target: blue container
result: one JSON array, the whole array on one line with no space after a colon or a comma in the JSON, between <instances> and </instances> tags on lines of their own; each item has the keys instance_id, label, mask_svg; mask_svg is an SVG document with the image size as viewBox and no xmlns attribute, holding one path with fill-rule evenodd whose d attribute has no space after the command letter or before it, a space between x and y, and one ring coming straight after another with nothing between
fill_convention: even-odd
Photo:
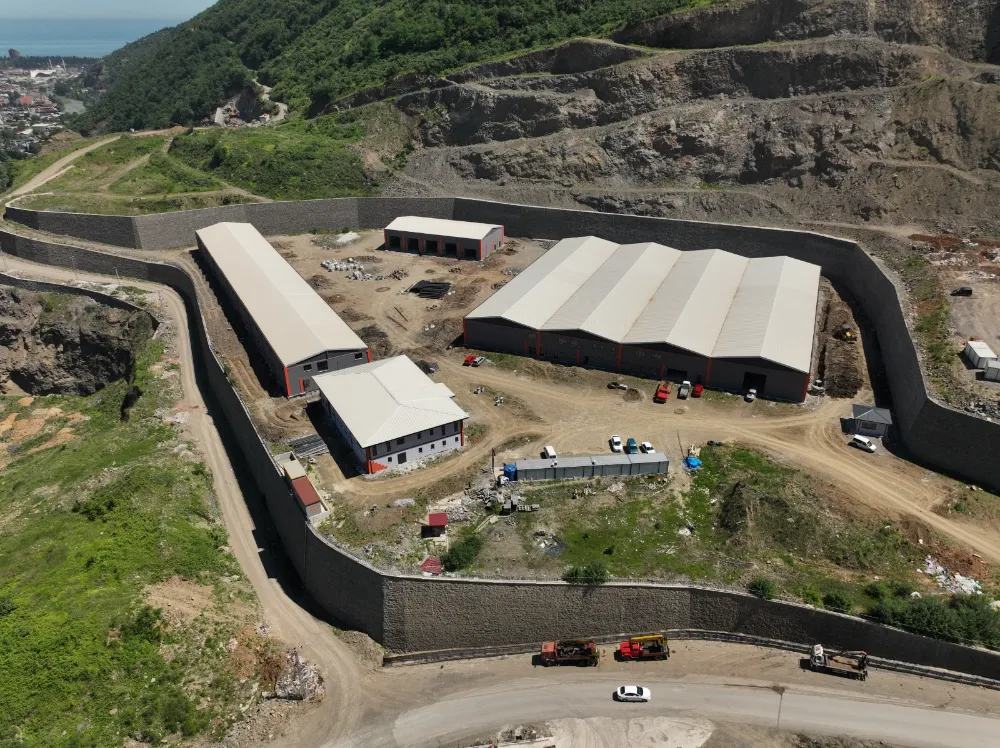
<instances>
[{"instance_id":1,"label":"blue container","mask_svg":"<svg viewBox=\"0 0 1000 748\"><path fill-rule=\"evenodd\" d=\"M503 470L503 475L511 481L516 481L516 476L517 470L515 464L505 464Z\"/></svg>"}]
</instances>

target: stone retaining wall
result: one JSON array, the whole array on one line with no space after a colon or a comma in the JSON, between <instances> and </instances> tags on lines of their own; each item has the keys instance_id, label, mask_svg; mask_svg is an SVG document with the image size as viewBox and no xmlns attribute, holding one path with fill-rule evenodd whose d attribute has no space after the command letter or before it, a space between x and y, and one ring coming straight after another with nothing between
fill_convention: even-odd
<instances>
[{"instance_id":1,"label":"stone retaining wall","mask_svg":"<svg viewBox=\"0 0 1000 748\"><path fill-rule=\"evenodd\" d=\"M126 300L87 288L22 278L14 275L0 272L0 285L13 287L37 293L56 293L87 297L109 307L130 311L146 313L150 318L154 332L159 325L159 321L144 308Z\"/></svg>"},{"instance_id":2,"label":"stone retaining wall","mask_svg":"<svg viewBox=\"0 0 1000 748\"><path fill-rule=\"evenodd\" d=\"M765 601L743 594L682 585L616 584L587 588L558 582L459 580L385 574L330 543L309 525L288 490L246 410L212 351L192 279L179 267L21 237L0 230L0 250L36 262L105 274L115 273L165 284L181 294L187 307L195 368L211 415L227 443L227 451L236 466L248 472L263 497L283 545L306 590L337 624L365 632L394 652L524 644L565 637L626 634L669 629L699 629L744 634L806 645L821 642L834 649L864 649L875 656L986 677L1000 674L1000 657L992 653L919 636L827 611L786 603Z\"/></svg>"}]
</instances>

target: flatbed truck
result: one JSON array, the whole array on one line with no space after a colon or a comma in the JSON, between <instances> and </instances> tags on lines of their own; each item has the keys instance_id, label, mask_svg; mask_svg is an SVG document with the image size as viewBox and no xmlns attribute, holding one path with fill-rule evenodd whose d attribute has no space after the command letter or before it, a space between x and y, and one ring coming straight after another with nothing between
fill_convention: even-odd
<instances>
[{"instance_id":1,"label":"flatbed truck","mask_svg":"<svg viewBox=\"0 0 1000 748\"><path fill-rule=\"evenodd\" d=\"M810 670L817 672L822 672L841 675L863 681L867 679L868 670L867 665L868 655L862 651L851 651L843 652L837 655L832 655L826 652L821 644L816 644L813 648L809 663Z\"/></svg>"},{"instance_id":2,"label":"flatbed truck","mask_svg":"<svg viewBox=\"0 0 1000 748\"><path fill-rule=\"evenodd\" d=\"M598 666L600 655L597 643L591 640L563 640L546 642L541 645L540 659L543 666L548 666L566 664L572 664L586 666Z\"/></svg>"}]
</instances>

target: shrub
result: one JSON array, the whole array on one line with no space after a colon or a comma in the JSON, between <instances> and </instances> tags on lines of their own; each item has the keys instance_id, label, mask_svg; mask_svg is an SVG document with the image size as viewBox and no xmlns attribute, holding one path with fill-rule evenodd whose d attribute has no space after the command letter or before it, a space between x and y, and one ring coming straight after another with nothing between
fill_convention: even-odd
<instances>
[{"instance_id":1,"label":"shrub","mask_svg":"<svg viewBox=\"0 0 1000 748\"><path fill-rule=\"evenodd\" d=\"M850 597L843 593L838 591L831 591L824 595L823 600L824 607L835 612L846 613L851 613L854 607L853 602Z\"/></svg>"},{"instance_id":2,"label":"shrub","mask_svg":"<svg viewBox=\"0 0 1000 748\"><path fill-rule=\"evenodd\" d=\"M574 584L593 585L598 585L606 583L609 577L609 572L606 565L603 561L597 561L581 567L574 566L569 569L563 577L564 581Z\"/></svg>"},{"instance_id":3,"label":"shrub","mask_svg":"<svg viewBox=\"0 0 1000 748\"><path fill-rule=\"evenodd\" d=\"M478 534L471 534L455 542L442 557L442 566L447 571L455 571L466 568L476 560L484 545L484 538Z\"/></svg>"},{"instance_id":4,"label":"shrub","mask_svg":"<svg viewBox=\"0 0 1000 748\"><path fill-rule=\"evenodd\" d=\"M750 593L760 598L767 600L773 600L777 595L777 585L772 579L764 577L758 577L751 581L747 588Z\"/></svg>"},{"instance_id":5,"label":"shrub","mask_svg":"<svg viewBox=\"0 0 1000 748\"><path fill-rule=\"evenodd\" d=\"M810 605L817 606L822 605L822 596L816 588L810 585L807 585L800 591L800 595L804 602Z\"/></svg>"},{"instance_id":6,"label":"shrub","mask_svg":"<svg viewBox=\"0 0 1000 748\"><path fill-rule=\"evenodd\" d=\"M983 595L956 595L946 601L934 598L894 598L881 600L868 608L867 614L873 619L881 623L907 629L924 635L948 641L980 644L995 649L1000 649L1000 613L993 609L991 599Z\"/></svg>"},{"instance_id":7,"label":"shrub","mask_svg":"<svg viewBox=\"0 0 1000 748\"><path fill-rule=\"evenodd\" d=\"M16 605L10 597L2 595L0 595L0 618L3 618L10 614L16 609Z\"/></svg>"}]
</instances>

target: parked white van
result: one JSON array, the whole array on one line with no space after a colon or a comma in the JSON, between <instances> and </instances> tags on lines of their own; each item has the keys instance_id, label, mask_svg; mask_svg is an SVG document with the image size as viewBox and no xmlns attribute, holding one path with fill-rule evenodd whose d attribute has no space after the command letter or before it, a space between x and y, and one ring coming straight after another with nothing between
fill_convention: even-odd
<instances>
[{"instance_id":1,"label":"parked white van","mask_svg":"<svg viewBox=\"0 0 1000 748\"><path fill-rule=\"evenodd\" d=\"M859 435L854 435L850 441L850 445L867 452L872 453L876 452L876 444L870 438Z\"/></svg>"},{"instance_id":2,"label":"parked white van","mask_svg":"<svg viewBox=\"0 0 1000 748\"><path fill-rule=\"evenodd\" d=\"M557 454L553 446L545 446L542 454L545 459L557 459Z\"/></svg>"}]
</instances>

